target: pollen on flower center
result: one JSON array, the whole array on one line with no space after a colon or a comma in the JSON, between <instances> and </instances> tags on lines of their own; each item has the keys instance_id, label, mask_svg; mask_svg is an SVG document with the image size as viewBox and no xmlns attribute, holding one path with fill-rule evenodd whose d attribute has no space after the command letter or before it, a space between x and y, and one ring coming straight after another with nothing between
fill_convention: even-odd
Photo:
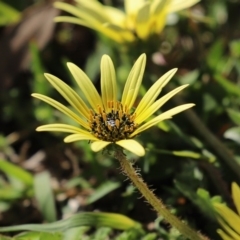
<instances>
[{"instance_id":1,"label":"pollen on flower center","mask_svg":"<svg viewBox=\"0 0 240 240\"><path fill-rule=\"evenodd\" d=\"M96 137L101 140L112 142L115 142L124 139L128 139L130 134L136 131L137 125L134 121L136 114L130 114L127 106L123 106L120 102L108 102L108 109L103 109L99 107L97 112L90 110L90 114L88 122L91 129L91 133Z\"/></svg>"}]
</instances>

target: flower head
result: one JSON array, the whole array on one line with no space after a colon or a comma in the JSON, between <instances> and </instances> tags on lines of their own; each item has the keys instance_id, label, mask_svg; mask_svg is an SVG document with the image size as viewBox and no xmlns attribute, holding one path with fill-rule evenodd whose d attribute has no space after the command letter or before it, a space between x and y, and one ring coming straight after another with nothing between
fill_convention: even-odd
<instances>
[{"instance_id":1,"label":"flower head","mask_svg":"<svg viewBox=\"0 0 240 240\"><path fill-rule=\"evenodd\" d=\"M195 104L184 104L167 111L147 121L161 106L177 93L184 89L187 85L180 86L157 100L157 98L162 89L169 81L176 71L176 69L172 69L156 81L153 85L147 92L139 103L134 111L133 108L142 80L146 62L146 55L142 54L135 63L130 72L124 87L121 100L117 100L117 86L114 66L110 57L106 55L103 56L101 62L101 97L91 81L82 70L72 63L67 64L70 71L87 100L86 102L71 88L61 80L54 76L46 73L45 76L50 83L67 101L74 109L74 112L62 104L49 97L39 94L31 94L35 97L46 102L71 118L79 125L79 127L63 124L50 124L38 127L36 131L50 131L67 132L72 134L63 139L66 142L72 142L82 140L87 140L91 141L91 147L93 151L98 151L112 143L116 144L140 156L145 155L145 150L137 141L133 140L136 135L166 119L170 119L174 115L193 106Z\"/></svg>"},{"instance_id":2,"label":"flower head","mask_svg":"<svg viewBox=\"0 0 240 240\"><path fill-rule=\"evenodd\" d=\"M124 2L125 12L110 6L105 6L95 0L75 0L78 5L74 6L66 3L58 2L54 4L56 8L63 10L73 15L75 17L63 16L57 17L54 19L58 22L68 22L85 26L97 31L103 34L119 43L128 42L132 42L137 38L145 40L153 33L159 34L165 26L166 16L171 13L190 7L198 2L200 0L126 0Z\"/></svg>"},{"instance_id":3,"label":"flower head","mask_svg":"<svg viewBox=\"0 0 240 240\"><path fill-rule=\"evenodd\" d=\"M223 240L233 240L231 239L239 240L240 238L240 189L238 185L234 182L232 184L232 195L233 199L237 212L238 213L236 213L225 205L226 204L219 203L215 203L214 206L217 212L220 216L221 218L217 219L223 228L223 230L221 229L216 230Z\"/></svg>"}]
</instances>

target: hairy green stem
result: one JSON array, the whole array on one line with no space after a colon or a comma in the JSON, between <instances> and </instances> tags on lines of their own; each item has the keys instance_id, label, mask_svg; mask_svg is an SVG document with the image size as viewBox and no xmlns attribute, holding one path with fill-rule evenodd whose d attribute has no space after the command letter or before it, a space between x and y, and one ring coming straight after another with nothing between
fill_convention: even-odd
<instances>
[{"instance_id":1,"label":"hairy green stem","mask_svg":"<svg viewBox=\"0 0 240 240\"><path fill-rule=\"evenodd\" d=\"M124 154L121 150L115 150L115 152L114 157L119 160L121 166L123 171L126 175L133 183L138 189L143 196L145 197L148 202L154 209L158 214L158 215L162 215L167 222L177 229L186 237L193 240L208 240L208 238L196 232L170 212L162 202L161 200L157 198L154 194L148 187L141 177L136 172L132 165L126 158Z\"/></svg>"}]
</instances>

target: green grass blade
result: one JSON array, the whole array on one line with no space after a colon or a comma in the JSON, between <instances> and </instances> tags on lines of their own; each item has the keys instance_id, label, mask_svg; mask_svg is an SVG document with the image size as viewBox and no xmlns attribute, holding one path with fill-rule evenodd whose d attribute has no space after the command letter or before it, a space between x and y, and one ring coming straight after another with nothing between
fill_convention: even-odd
<instances>
[{"instance_id":1,"label":"green grass blade","mask_svg":"<svg viewBox=\"0 0 240 240\"><path fill-rule=\"evenodd\" d=\"M0 240L11 240L12 238L6 236L0 235Z\"/></svg>"},{"instance_id":2,"label":"green grass blade","mask_svg":"<svg viewBox=\"0 0 240 240\"><path fill-rule=\"evenodd\" d=\"M16 178L25 184L29 186L32 186L33 184L33 178L31 174L20 167L9 162L5 160L1 159L0 160L0 170L1 170L6 174L12 177Z\"/></svg>"},{"instance_id":3,"label":"green grass blade","mask_svg":"<svg viewBox=\"0 0 240 240\"><path fill-rule=\"evenodd\" d=\"M36 175L34 179L34 189L36 198L40 209L42 214L43 214L45 220L49 221L47 222L52 222L56 221L57 217L55 205L53 192L52 192L50 180L50 176L48 172L43 172L41 173Z\"/></svg>"},{"instance_id":4,"label":"green grass blade","mask_svg":"<svg viewBox=\"0 0 240 240\"><path fill-rule=\"evenodd\" d=\"M106 195L119 187L120 187L120 183L118 182L113 182L107 181L109 182L105 182L97 188L93 194L88 198L87 203L90 204L100 199Z\"/></svg>"},{"instance_id":5,"label":"green grass blade","mask_svg":"<svg viewBox=\"0 0 240 240\"><path fill-rule=\"evenodd\" d=\"M24 232L11 238L11 240L62 240L62 234L60 233L54 233L38 232ZM0 239L1 240L1 237Z\"/></svg>"},{"instance_id":6,"label":"green grass blade","mask_svg":"<svg viewBox=\"0 0 240 240\"><path fill-rule=\"evenodd\" d=\"M51 223L43 224L28 224L20 225L5 227L0 227L0 232L19 231L26 231L26 230L30 231L53 232L64 232L67 230L75 227L84 226L102 227L103 226L121 230L124 230L141 226L137 222L125 216L120 214L110 213L95 213L85 212L74 215L70 218Z\"/></svg>"}]
</instances>

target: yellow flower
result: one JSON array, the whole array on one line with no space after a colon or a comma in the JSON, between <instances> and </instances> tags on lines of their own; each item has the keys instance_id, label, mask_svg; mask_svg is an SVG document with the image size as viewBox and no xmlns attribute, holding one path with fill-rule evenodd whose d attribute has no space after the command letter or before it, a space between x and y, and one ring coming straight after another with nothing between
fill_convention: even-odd
<instances>
[{"instance_id":1,"label":"yellow flower","mask_svg":"<svg viewBox=\"0 0 240 240\"><path fill-rule=\"evenodd\" d=\"M223 228L223 230L221 229L216 230L223 240L240 240L240 189L238 185L234 182L232 184L232 195L233 199L237 212L237 214L225 205L220 203L215 203L214 206L221 218L217 219Z\"/></svg>"},{"instance_id":2,"label":"yellow flower","mask_svg":"<svg viewBox=\"0 0 240 240\"><path fill-rule=\"evenodd\" d=\"M103 34L119 43L128 42L132 42L137 38L145 40L152 34L159 34L165 26L166 20L166 16L171 13L190 7L200 1L198 0L125 0L124 2L125 12L110 6L105 6L95 0L75 0L77 4L76 6L61 2L57 2L53 5L59 9L63 10L73 15L75 17L65 16L55 17L55 22L68 22L85 26L97 31Z\"/></svg>"},{"instance_id":3,"label":"yellow flower","mask_svg":"<svg viewBox=\"0 0 240 240\"><path fill-rule=\"evenodd\" d=\"M131 70L127 79L122 95L121 101L117 101L117 86L114 66L110 57L105 54L101 60L101 97L91 81L82 70L72 63L67 64L70 71L87 100L86 102L71 88L61 80L54 76L46 73L45 76L50 83L67 101L73 108L74 112L62 104L46 96L36 93L31 95L48 103L75 121L80 127L57 123L58 124L50 124L38 127L36 131L50 131L67 132L72 134L63 139L66 143L82 140L87 140L91 141L91 149L96 152L102 149L108 145L114 143L134 153L139 156L143 156L145 152L144 148L136 141L132 139L141 132L166 119L170 119L174 115L187 109L195 104L186 104L178 106L159 115L146 122L159 108L173 96L186 87L187 85L180 86L159 99L157 98L162 89L168 82L175 73L177 69L172 69L155 82L151 88L147 92L139 103L134 111L133 108L141 84L146 62L146 55L142 54L137 60Z\"/></svg>"}]
</instances>

